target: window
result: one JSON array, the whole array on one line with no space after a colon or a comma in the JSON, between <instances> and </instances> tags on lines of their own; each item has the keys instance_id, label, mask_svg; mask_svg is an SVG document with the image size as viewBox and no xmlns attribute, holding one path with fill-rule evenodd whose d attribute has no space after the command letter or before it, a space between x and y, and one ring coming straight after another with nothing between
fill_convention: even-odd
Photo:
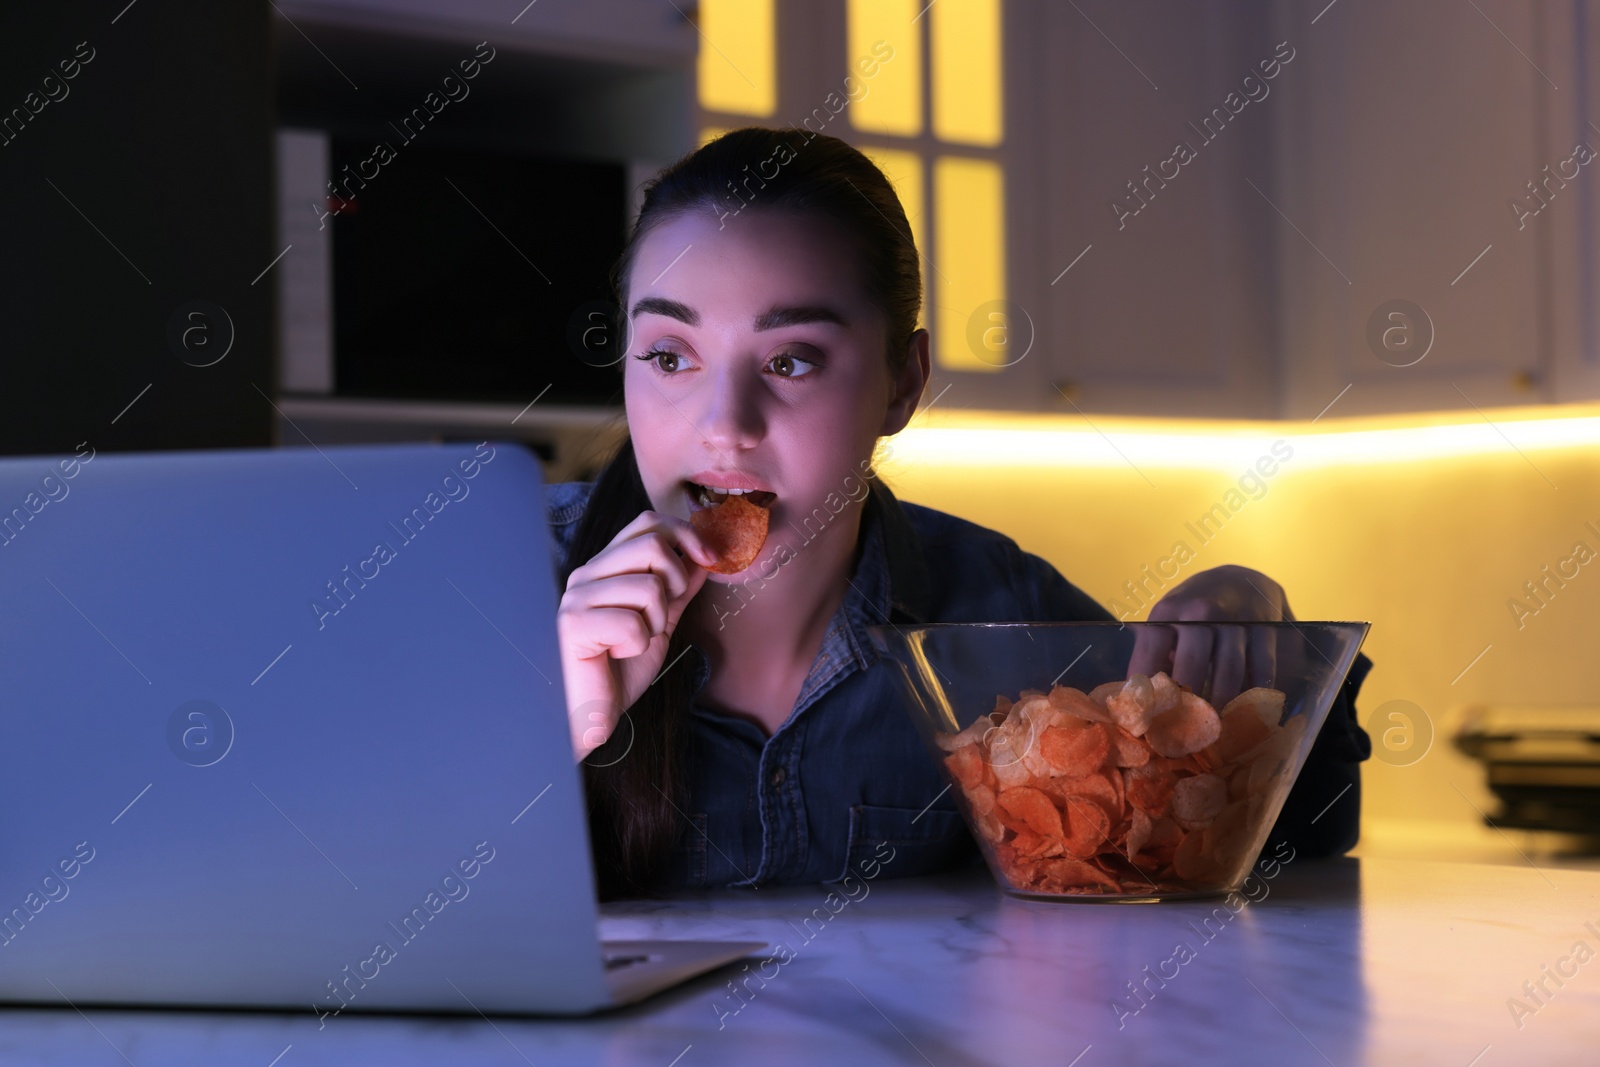
<instances>
[{"instance_id":1,"label":"window","mask_svg":"<svg viewBox=\"0 0 1600 1067\"><path fill-rule=\"evenodd\" d=\"M848 114L864 151L889 175L912 223L914 237L925 258L926 320L932 323L934 364L948 370L994 372L1007 362L1003 316L969 330L974 313L1006 296L1004 169L998 151L1003 141L1000 0L847 0L847 38L850 57L869 54L878 40L894 47L893 59L881 65L867 95L853 104ZM928 215L924 174L931 171L931 220Z\"/></svg>"},{"instance_id":2,"label":"window","mask_svg":"<svg viewBox=\"0 0 1600 1067\"><path fill-rule=\"evenodd\" d=\"M760 118L773 116L777 102L777 48L775 32L775 0L699 0L697 21L700 43L697 66L698 99L703 110Z\"/></svg>"},{"instance_id":3,"label":"window","mask_svg":"<svg viewBox=\"0 0 1600 1067\"><path fill-rule=\"evenodd\" d=\"M882 55L880 41L894 49L889 59L878 63L865 93L848 105L848 121L830 125L825 132L849 138L886 173L900 198L924 263L924 324L932 328L934 366L947 370L995 372L1009 362L1003 314L986 310L1007 298L1001 0L836 0L829 15L842 17L846 56L828 55L823 66L853 72L860 58ZM827 22L821 12L805 21L816 39L776 39L776 0L699 0L701 47L698 64L701 144L753 119L784 126L790 112L804 116L810 105L780 98L780 63L804 64L816 61L818 42L839 39L818 28Z\"/></svg>"}]
</instances>

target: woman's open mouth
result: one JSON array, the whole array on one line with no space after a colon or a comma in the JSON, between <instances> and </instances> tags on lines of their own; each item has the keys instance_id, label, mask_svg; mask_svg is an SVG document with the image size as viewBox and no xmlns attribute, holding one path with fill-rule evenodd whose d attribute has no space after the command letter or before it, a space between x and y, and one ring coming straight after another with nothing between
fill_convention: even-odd
<instances>
[{"instance_id":1,"label":"woman's open mouth","mask_svg":"<svg viewBox=\"0 0 1600 1067\"><path fill-rule=\"evenodd\" d=\"M776 500L776 494L770 491L738 489L726 489L710 487L693 482L685 481L686 490L692 509L697 510L716 506L735 496L742 497L751 504L768 510Z\"/></svg>"},{"instance_id":2,"label":"woman's open mouth","mask_svg":"<svg viewBox=\"0 0 1600 1067\"><path fill-rule=\"evenodd\" d=\"M744 486L710 486L686 480L684 484L690 500L689 522L716 560L707 567L711 572L722 574L737 574L751 566L765 543L771 516L768 509L777 496L773 492L756 488L754 479L738 474L706 471L698 474L723 482L742 481Z\"/></svg>"}]
</instances>

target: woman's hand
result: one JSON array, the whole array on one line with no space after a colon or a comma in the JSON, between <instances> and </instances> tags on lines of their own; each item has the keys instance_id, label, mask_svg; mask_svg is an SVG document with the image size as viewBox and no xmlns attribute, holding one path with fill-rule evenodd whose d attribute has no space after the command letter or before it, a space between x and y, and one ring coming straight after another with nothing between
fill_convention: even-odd
<instances>
[{"instance_id":1,"label":"woman's hand","mask_svg":"<svg viewBox=\"0 0 1600 1067\"><path fill-rule=\"evenodd\" d=\"M1276 673L1277 637L1269 628L1210 627L1141 627L1129 671L1147 675L1165 670L1174 680L1205 696L1218 708L1247 688L1270 684ZM1232 565L1199 572L1172 589L1152 607L1149 622L1293 621L1283 587L1260 572Z\"/></svg>"},{"instance_id":2,"label":"woman's hand","mask_svg":"<svg viewBox=\"0 0 1600 1067\"><path fill-rule=\"evenodd\" d=\"M617 534L606 548L571 573L558 609L557 622L569 722L575 757L580 761L609 737L624 711L634 704L661 670L668 643L686 607L705 582L714 555L686 520L647 510Z\"/></svg>"}]
</instances>

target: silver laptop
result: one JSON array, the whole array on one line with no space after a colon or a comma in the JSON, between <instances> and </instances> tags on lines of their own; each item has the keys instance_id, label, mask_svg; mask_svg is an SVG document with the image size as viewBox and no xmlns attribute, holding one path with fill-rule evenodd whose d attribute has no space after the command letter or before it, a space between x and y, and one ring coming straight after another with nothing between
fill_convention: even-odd
<instances>
[{"instance_id":1,"label":"silver laptop","mask_svg":"<svg viewBox=\"0 0 1600 1067\"><path fill-rule=\"evenodd\" d=\"M539 464L521 445L492 442L111 455L82 444L73 455L0 460L0 714L5 760L0 772L0 1002L267 1007L331 1014L369 1010L574 1014L628 1003L766 947L762 942L600 942L580 776L571 756L555 632L556 589Z\"/></svg>"}]
</instances>

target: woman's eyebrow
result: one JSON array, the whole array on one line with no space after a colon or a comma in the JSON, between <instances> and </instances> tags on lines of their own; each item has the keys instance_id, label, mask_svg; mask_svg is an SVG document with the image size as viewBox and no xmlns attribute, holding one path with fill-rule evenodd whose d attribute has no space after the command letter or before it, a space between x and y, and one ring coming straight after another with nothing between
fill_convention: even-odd
<instances>
[{"instance_id":1,"label":"woman's eyebrow","mask_svg":"<svg viewBox=\"0 0 1600 1067\"><path fill-rule=\"evenodd\" d=\"M829 307L818 305L807 306L775 307L760 315L755 321L754 330L759 332L789 326L820 322L828 322L843 326L849 326L843 314Z\"/></svg>"},{"instance_id":2,"label":"woman's eyebrow","mask_svg":"<svg viewBox=\"0 0 1600 1067\"><path fill-rule=\"evenodd\" d=\"M804 305L787 307L773 307L756 318L753 329L758 332L811 323L826 322L848 327L848 321L842 313L830 307L819 305ZM691 326L699 326L699 314L682 302L662 297L651 296L642 298L632 307L630 318L635 318L642 314L657 314L672 318Z\"/></svg>"},{"instance_id":3,"label":"woman's eyebrow","mask_svg":"<svg viewBox=\"0 0 1600 1067\"><path fill-rule=\"evenodd\" d=\"M657 314L673 318L691 326L699 326L699 316L695 311L681 302L661 297L644 297L636 302L630 314L630 318L636 318L642 314Z\"/></svg>"}]
</instances>

